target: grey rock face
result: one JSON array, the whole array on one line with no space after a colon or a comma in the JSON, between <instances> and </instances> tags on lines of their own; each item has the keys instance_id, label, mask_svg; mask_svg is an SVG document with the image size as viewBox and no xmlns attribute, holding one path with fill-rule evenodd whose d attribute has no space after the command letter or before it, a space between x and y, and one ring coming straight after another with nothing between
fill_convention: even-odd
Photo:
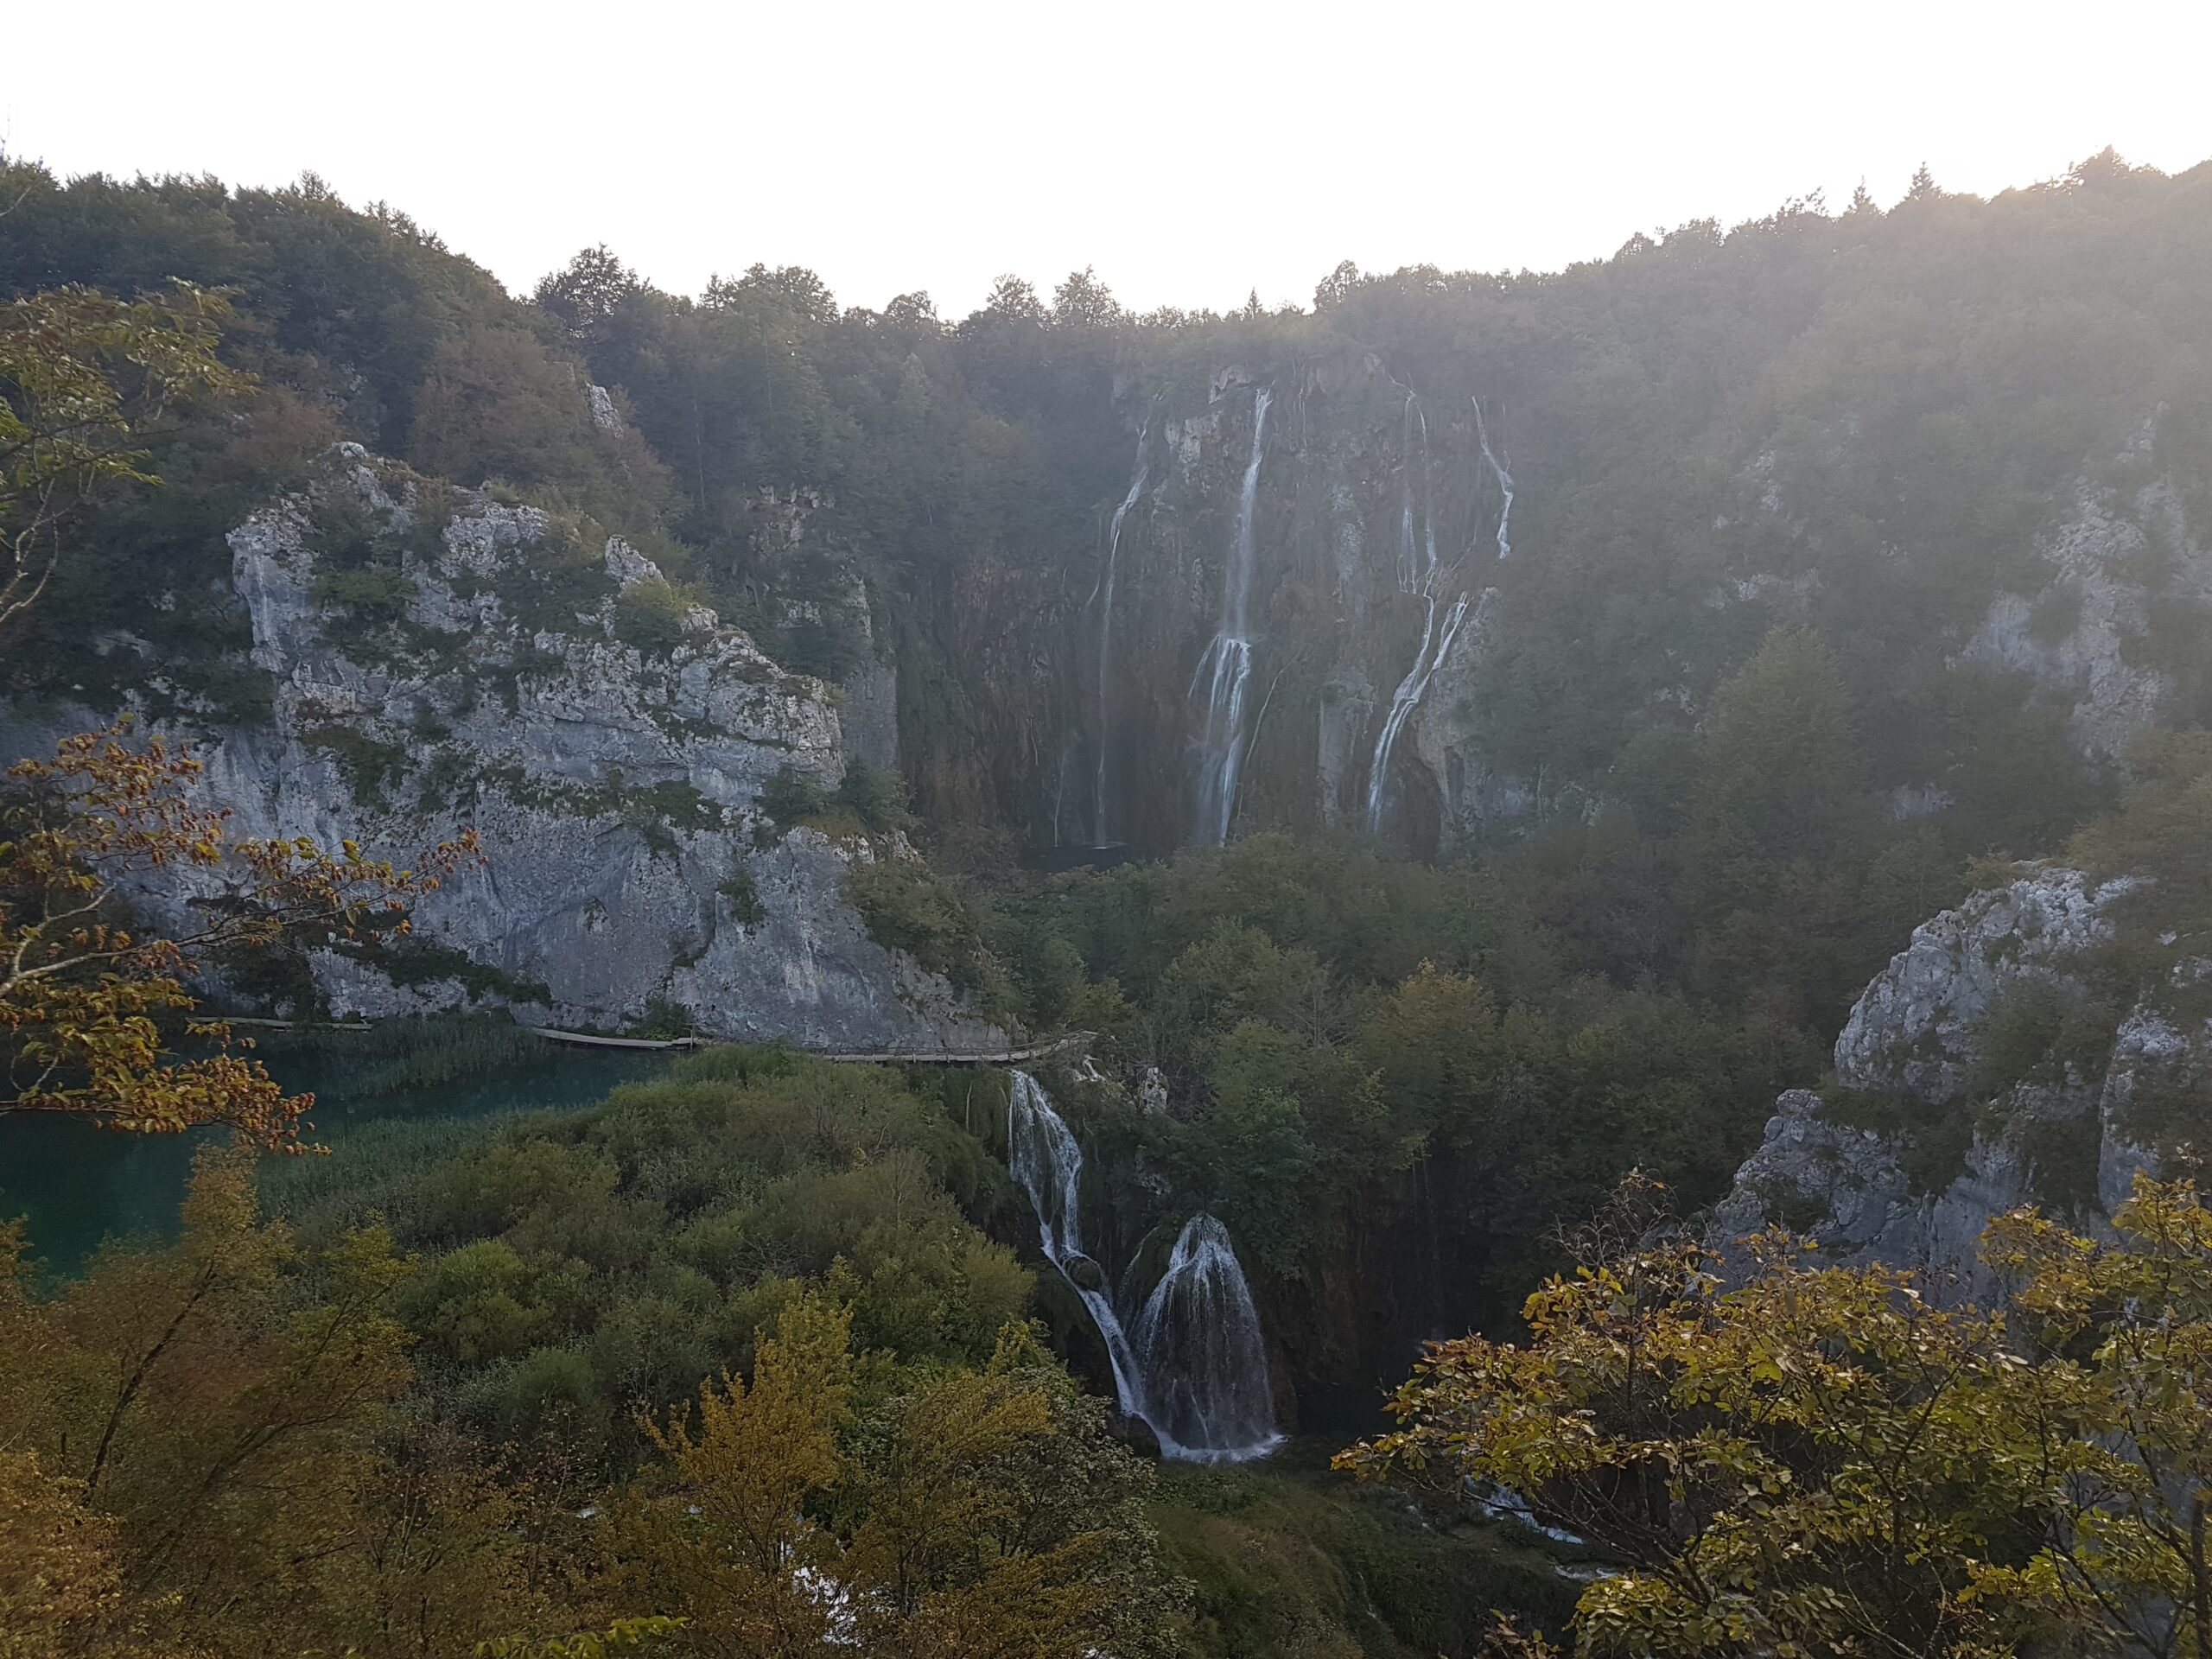
<instances>
[{"instance_id":1,"label":"grey rock face","mask_svg":"<svg viewBox=\"0 0 2212 1659\"><path fill-rule=\"evenodd\" d=\"M1761 1147L1739 1167L1732 1192L1714 1211L1715 1226L1728 1237L1753 1232L1771 1223L1820 1230L1823 1242L1854 1250L1872 1247L1891 1232L1909 1195L1910 1182L1888 1138L1872 1129L1859 1129L1827 1119L1821 1096L1810 1090L1792 1090L1778 1096Z\"/></svg>"},{"instance_id":2,"label":"grey rock face","mask_svg":"<svg viewBox=\"0 0 2212 1659\"><path fill-rule=\"evenodd\" d=\"M1976 1243L1991 1218L2030 1200L2030 1169L2016 1147L1976 1139L1967 1149L1964 1170L1940 1194L1918 1194L1901 1161L1896 1137L1834 1121L1827 1115L1821 1095L1801 1089L1782 1094L1761 1147L1738 1171L1734 1189L1713 1213L1713 1232L1726 1244L1776 1224L1815 1238L1826 1261L1849 1264L1875 1261L1920 1269L1939 1300L1986 1292L1989 1278L1977 1259Z\"/></svg>"},{"instance_id":3,"label":"grey rock face","mask_svg":"<svg viewBox=\"0 0 2212 1659\"><path fill-rule=\"evenodd\" d=\"M1972 1031L2004 987L2024 979L2072 982L2068 965L2080 954L2113 934L2104 907L2134 885L2113 881L2097 888L2077 871L2053 868L1979 894L1916 929L1910 944L1862 993L1835 1044L1834 1061L1838 1082L1847 1088L1903 1092L1929 1103L1948 1099L1961 1089L1974 1057Z\"/></svg>"},{"instance_id":4,"label":"grey rock face","mask_svg":"<svg viewBox=\"0 0 2212 1659\"><path fill-rule=\"evenodd\" d=\"M2117 757L2134 734L2158 722L2173 690L2168 675L2137 659L2155 606L2212 602L2212 554L2193 543L2176 493L2163 483L2143 487L2124 503L2084 483L2077 486L2071 514L2040 554L2049 578L2036 594L1999 593L1961 656L1963 660L2013 670L2073 695L2072 735L2078 747L2094 757Z\"/></svg>"},{"instance_id":5,"label":"grey rock face","mask_svg":"<svg viewBox=\"0 0 2212 1659\"><path fill-rule=\"evenodd\" d=\"M351 496L399 536L410 595L397 630L346 617L324 583L309 501L279 501L232 533L235 583L252 617L254 662L274 677L273 718L268 728L217 728L199 747L205 790L243 836L302 835L400 856L474 827L486 858L423 900L414 919L417 946L463 954L472 968L397 982L376 964L319 951L312 966L334 1014L371 1016L437 1008L486 995L549 1021L607 1026L672 1004L704 1035L786 1039L807 1047L899 1052L997 1046L1002 1034L963 1012L949 985L874 944L840 891L853 861L903 855L903 845L842 844L805 828L776 838L758 805L763 787L786 766L833 786L846 764L839 717L821 683L784 672L743 633L696 605L678 618L675 640L644 651L618 637L619 595L661 578L652 563L616 538L594 563L563 547L547 513L467 493L454 502L348 444L335 453L323 487ZM559 563L556 600L533 598L532 575ZM450 513L434 537L417 516ZM189 894L147 894L172 906Z\"/></svg>"},{"instance_id":6,"label":"grey rock face","mask_svg":"<svg viewBox=\"0 0 2212 1659\"><path fill-rule=\"evenodd\" d=\"M2079 991L2083 954L2113 937L2113 902L2139 886L2126 879L2096 884L2075 869L2038 869L1926 922L1857 1002L1834 1049L1839 1087L1891 1097L1908 1121L1927 1122L1983 1104L1968 1095L1979 1024L2009 989L2030 982ZM1918 1190L1907 1167L1903 1135L1847 1124L1813 1090L1783 1094L1759 1148L1739 1167L1732 1192L1712 1213L1712 1232L1724 1243L1775 1223L1809 1235L1844 1263L1875 1261L1923 1270L1938 1294L1986 1295L1993 1287L1977 1257L1980 1235L1995 1216L2041 1198L2042 1177L2078 1188L2082 1171L2038 1171L2017 1132L1972 1133L1958 1173L1935 1192ZM2191 1031L2146 1001L2120 1025L2099 1076L2013 1085L1988 1121L2016 1126L2095 1122L2094 1200L2072 1219L2096 1227L2124 1200L2138 1170L2156 1170L2155 1154L2132 1135L2130 1109L2152 1081L2201 1080L2212 1053L2212 1020Z\"/></svg>"}]
</instances>

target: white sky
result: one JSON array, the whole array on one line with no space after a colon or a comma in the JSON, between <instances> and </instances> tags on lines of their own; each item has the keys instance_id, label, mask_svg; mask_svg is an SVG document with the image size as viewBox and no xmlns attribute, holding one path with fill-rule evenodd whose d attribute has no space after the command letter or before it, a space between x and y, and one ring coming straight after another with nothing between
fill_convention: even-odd
<instances>
[{"instance_id":1,"label":"white sky","mask_svg":"<svg viewBox=\"0 0 2212 1659\"><path fill-rule=\"evenodd\" d=\"M0 36L0 143L61 173L212 172L234 184L283 184L311 168L351 201L390 200L521 291L582 245L603 241L660 286L685 293L756 261L811 265L849 304L926 288L949 316L971 309L1001 270L1050 286L1086 264L1135 308L1304 301L1341 258L1371 270L1427 261L1449 269L1549 268L1612 251L1630 232L1711 215L1732 223L1822 186L1839 207L1861 176L1886 205L1923 158L1944 188L1982 194L2053 175L2104 146L2173 172L2212 156L2212 0L1694 3L1377 0L1323 8L1216 0L1105 4L754 0L348 5L244 0L212 10L112 0L99 7L19 6Z\"/></svg>"}]
</instances>

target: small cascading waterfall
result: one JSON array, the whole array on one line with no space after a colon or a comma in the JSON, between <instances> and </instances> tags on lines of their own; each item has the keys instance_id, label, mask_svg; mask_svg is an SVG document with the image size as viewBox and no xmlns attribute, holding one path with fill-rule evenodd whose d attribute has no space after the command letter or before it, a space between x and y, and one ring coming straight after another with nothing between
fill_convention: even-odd
<instances>
[{"instance_id":1,"label":"small cascading waterfall","mask_svg":"<svg viewBox=\"0 0 2212 1659\"><path fill-rule=\"evenodd\" d=\"M1041 1249L1088 1308L1105 1344L1121 1410L1130 1416L1145 1416L1144 1373L1112 1301L1103 1269L1083 1250L1080 1222L1081 1150L1071 1129L1056 1111L1046 1092L1028 1073L1014 1070L1008 1118L1008 1161L1010 1172L1028 1194L1039 1220Z\"/></svg>"},{"instance_id":2,"label":"small cascading waterfall","mask_svg":"<svg viewBox=\"0 0 2212 1659\"><path fill-rule=\"evenodd\" d=\"M1433 592L1425 596L1425 616L1422 639L1414 663L1397 688L1378 737L1370 771L1366 804L1368 830L1373 834L1380 830L1392 752L1402 729L1424 696L1435 672L1450 653L1470 607L1471 595L1462 591L1445 611L1440 628L1438 596Z\"/></svg>"},{"instance_id":3,"label":"small cascading waterfall","mask_svg":"<svg viewBox=\"0 0 2212 1659\"><path fill-rule=\"evenodd\" d=\"M1109 840L1109 767L1111 747L1111 640L1118 549L1124 520L1142 494L1149 477L1146 441L1149 429L1149 416L1141 429L1135 469L1128 491L1114 512L1109 523L1105 563L1091 600L1099 605L1097 704L1097 747L1094 799L1093 842L1104 847Z\"/></svg>"},{"instance_id":4,"label":"small cascading waterfall","mask_svg":"<svg viewBox=\"0 0 2212 1659\"><path fill-rule=\"evenodd\" d=\"M1042 1250L1084 1303L1105 1344L1120 1408L1152 1427L1165 1457L1190 1461L1236 1461L1262 1455L1281 1441L1274 1426L1269 1373L1256 1309L1225 1227L1208 1214L1193 1217L1177 1240L1166 1271L1143 1305L1134 1337L1124 1326L1102 1266L1083 1250L1080 1221L1081 1149L1072 1132L1033 1077L1016 1070L1008 1107L1009 1170L1028 1195L1039 1217Z\"/></svg>"},{"instance_id":5,"label":"small cascading waterfall","mask_svg":"<svg viewBox=\"0 0 2212 1659\"><path fill-rule=\"evenodd\" d=\"M1192 1217L1175 1242L1167 1270L1147 1301L1136 1324L1136 1344L1147 1366L1147 1418L1167 1455L1198 1461L1238 1461L1262 1455L1278 1445L1264 1341L1254 1301L1224 1226L1210 1214Z\"/></svg>"},{"instance_id":6,"label":"small cascading waterfall","mask_svg":"<svg viewBox=\"0 0 2212 1659\"><path fill-rule=\"evenodd\" d=\"M1197 829L1202 844L1219 846L1228 839L1244 746L1244 706L1254 661L1249 610L1255 564L1255 513L1271 389L1262 386L1255 394L1252 449L1242 485L1232 538L1231 556L1224 575L1222 619L1216 635L1196 667L1189 695L1195 702L1202 683L1206 687L1206 708L1199 751Z\"/></svg>"},{"instance_id":7,"label":"small cascading waterfall","mask_svg":"<svg viewBox=\"0 0 2212 1659\"><path fill-rule=\"evenodd\" d=\"M1365 809L1370 834L1380 831L1392 751L1402 729L1427 691L1434 673L1449 655L1469 609L1470 595L1463 590L1445 611L1440 629L1438 587L1440 572L1434 550L1433 525L1424 507L1423 525L1428 539L1421 592L1426 607L1422 639L1413 664L1397 688L1377 741L1370 771ZM1490 445L1479 398L1471 400L1479 449L1501 492L1502 502L1496 537L1499 560L1510 556L1510 519L1515 497L1513 480ZM1413 499L1409 483L1403 493L1401 564L1402 576L1413 562ZM1419 428L1419 450L1425 478L1427 458L1425 420ZM1408 411L1419 410L1415 394L1408 391ZM1411 472L1410 448L1405 467Z\"/></svg>"},{"instance_id":8,"label":"small cascading waterfall","mask_svg":"<svg viewBox=\"0 0 2212 1659\"><path fill-rule=\"evenodd\" d=\"M1435 580L1439 565L1430 502L1432 493L1426 418L1416 393L1408 387L1404 408L1401 472L1402 515L1399 578L1402 592L1427 593ZM1415 490L1416 475L1420 485L1418 508ZM1419 456L1418 474L1413 458Z\"/></svg>"},{"instance_id":9,"label":"small cascading waterfall","mask_svg":"<svg viewBox=\"0 0 2212 1659\"><path fill-rule=\"evenodd\" d=\"M1509 537L1510 516L1515 498L1513 479L1494 454L1487 437L1485 423L1478 397L1472 400L1478 439L1484 459L1491 469L1502 492L1503 502L1496 537L1499 560L1509 557L1511 550Z\"/></svg>"}]
</instances>

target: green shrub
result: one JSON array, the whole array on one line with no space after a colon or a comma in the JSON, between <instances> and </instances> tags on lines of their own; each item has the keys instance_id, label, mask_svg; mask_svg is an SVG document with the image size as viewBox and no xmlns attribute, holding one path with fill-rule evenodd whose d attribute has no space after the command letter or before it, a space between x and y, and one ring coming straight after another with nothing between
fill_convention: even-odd
<instances>
[{"instance_id":1,"label":"green shrub","mask_svg":"<svg viewBox=\"0 0 2212 1659\"><path fill-rule=\"evenodd\" d=\"M843 881L843 895L861 917L872 938L887 948L904 951L927 970L941 975L966 991L981 988L985 978L985 954L974 920L957 886L912 860L880 860L853 864Z\"/></svg>"},{"instance_id":2,"label":"green shrub","mask_svg":"<svg viewBox=\"0 0 2212 1659\"><path fill-rule=\"evenodd\" d=\"M861 665L865 652L865 638L857 624L846 619L842 613L833 612L823 617L797 620L779 630L775 639L774 657L780 666L791 673L809 675L831 683L844 681Z\"/></svg>"},{"instance_id":3,"label":"green shrub","mask_svg":"<svg viewBox=\"0 0 2212 1659\"><path fill-rule=\"evenodd\" d=\"M1994 1101L2023 1083L2062 1087L2070 1080L2091 1084L2101 1078L2121 1014L2111 1002L2074 986L2041 979L2018 979L2012 982L1992 1004L1974 1029L1975 1057L1968 1075L1968 1093L1978 1102Z\"/></svg>"},{"instance_id":4,"label":"green shrub","mask_svg":"<svg viewBox=\"0 0 2212 1659\"><path fill-rule=\"evenodd\" d=\"M733 918L742 925L752 926L765 919L766 911L760 899L757 885L750 870L741 868L718 886L717 892L728 902Z\"/></svg>"},{"instance_id":5,"label":"green shrub","mask_svg":"<svg viewBox=\"0 0 2212 1659\"><path fill-rule=\"evenodd\" d=\"M520 1442L549 1434L591 1443L605 1435L608 1414L600 1397L592 1367L585 1356L567 1349L541 1348L532 1352L499 1381L490 1399L493 1426L508 1438Z\"/></svg>"},{"instance_id":6,"label":"green shrub","mask_svg":"<svg viewBox=\"0 0 2212 1659\"><path fill-rule=\"evenodd\" d=\"M308 526L302 540L315 557L319 569L359 569L376 561L387 535L391 515L372 506L349 486L340 486L317 490L309 504Z\"/></svg>"},{"instance_id":7,"label":"green shrub","mask_svg":"<svg viewBox=\"0 0 2212 1659\"><path fill-rule=\"evenodd\" d=\"M385 787L404 777L410 761L403 747L373 739L353 726L335 723L316 727L302 734L302 741L308 747L331 754L356 802L383 810L391 810Z\"/></svg>"},{"instance_id":8,"label":"green shrub","mask_svg":"<svg viewBox=\"0 0 2212 1659\"><path fill-rule=\"evenodd\" d=\"M906 781L897 772L877 769L855 758L849 760L840 784L829 798L831 804L849 809L870 833L911 830L918 822L910 809Z\"/></svg>"},{"instance_id":9,"label":"green shrub","mask_svg":"<svg viewBox=\"0 0 2212 1659\"><path fill-rule=\"evenodd\" d=\"M318 606L343 610L363 623L388 623L400 619L419 591L415 581L396 566L372 563L356 569L327 567L317 570L311 593Z\"/></svg>"},{"instance_id":10,"label":"green shrub","mask_svg":"<svg viewBox=\"0 0 2212 1659\"><path fill-rule=\"evenodd\" d=\"M492 586L497 598L525 633L572 633L578 628L578 618L594 612L603 599L616 590L616 582L607 573L602 557L593 555L587 543L588 529L552 520L543 538L524 554L512 556L500 567Z\"/></svg>"},{"instance_id":11,"label":"green shrub","mask_svg":"<svg viewBox=\"0 0 2212 1659\"><path fill-rule=\"evenodd\" d=\"M760 808L780 828L787 830L823 811L829 798L818 779L786 764L765 784L759 798Z\"/></svg>"},{"instance_id":12,"label":"green shrub","mask_svg":"<svg viewBox=\"0 0 2212 1659\"><path fill-rule=\"evenodd\" d=\"M650 579L634 582L622 591L614 604L613 627L616 638L648 658L666 658L683 638L685 615L695 601L685 590L664 580Z\"/></svg>"}]
</instances>

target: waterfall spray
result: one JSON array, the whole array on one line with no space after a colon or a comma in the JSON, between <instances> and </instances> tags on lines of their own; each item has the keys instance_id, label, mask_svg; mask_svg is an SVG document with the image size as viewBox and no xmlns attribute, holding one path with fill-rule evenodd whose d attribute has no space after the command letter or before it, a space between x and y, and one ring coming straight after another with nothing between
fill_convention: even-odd
<instances>
[{"instance_id":1,"label":"waterfall spray","mask_svg":"<svg viewBox=\"0 0 2212 1659\"><path fill-rule=\"evenodd\" d=\"M1141 497L1149 477L1145 443L1150 418L1148 412L1146 424L1141 429L1135 470L1128 493L1113 513L1109 525L1105 564L1091 600L1100 604L1097 693L1097 748L1094 798L1093 844L1103 847L1108 841L1108 773L1110 743L1111 637L1119 540L1126 517Z\"/></svg>"},{"instance_id":2,"label":"waterfall spray","mask_svg":"<svg viewBox=\"0 0 2212 1659\"><path fill-rule=\"evenodd\" d=\"M1243 711L1254 658L1248 610L1255 564L1254 518L1271 388L1261 387L1255 395L1252 448L1240 493L1229 564L1224 573L1223 609L1219 630L1196 667L1189 695L1195 702L1201 682L1206 684L1206 714L1201 739L1197 817L1199 836L1205 844L1219 846L1228 839L1244 747Z\"/></svg>"},{"instance_id":3,"label":"waterfall spray","mask_svg":"<svg viewBox=\"0 0 2212 1659\"><path fill-rule=\"evenodd\" d=\"M1192 1217L1176 1240L1166 1271L1141 1307L1134 1338L1124 1329L1103 1268L1083 1250L1080 1221L1081 1148L1042 1087L1027 1072L1014 1071L1008 1116L1008 1163L1039 1216L1041 1249L1086 1306L1105 1344L1120 1409L1152 1427L1165 1457L1190 1461L1237 1461L1262 1455L1277 1446L1264 1339L1249 1289L1225 1228L1209 1214Z\"/></svg>"},{"instance_id":4,"label":"waterfall spray","mask_svg":"<svg viewBox=\"0 0 2212 1659\"><path fill-rule=\"evenodd\" d=\"M1200 1461L1237 1461L1263 1454L1278 1445L1264 1341L1254 1301L1224 1226L1203 1212L1188 1221L1175 1243L1166 1272L1148 1298L1137 1324L1136 1344L1147 1365L1147 1418L1168 1454Z\"/></svg>"}]
</instances>

